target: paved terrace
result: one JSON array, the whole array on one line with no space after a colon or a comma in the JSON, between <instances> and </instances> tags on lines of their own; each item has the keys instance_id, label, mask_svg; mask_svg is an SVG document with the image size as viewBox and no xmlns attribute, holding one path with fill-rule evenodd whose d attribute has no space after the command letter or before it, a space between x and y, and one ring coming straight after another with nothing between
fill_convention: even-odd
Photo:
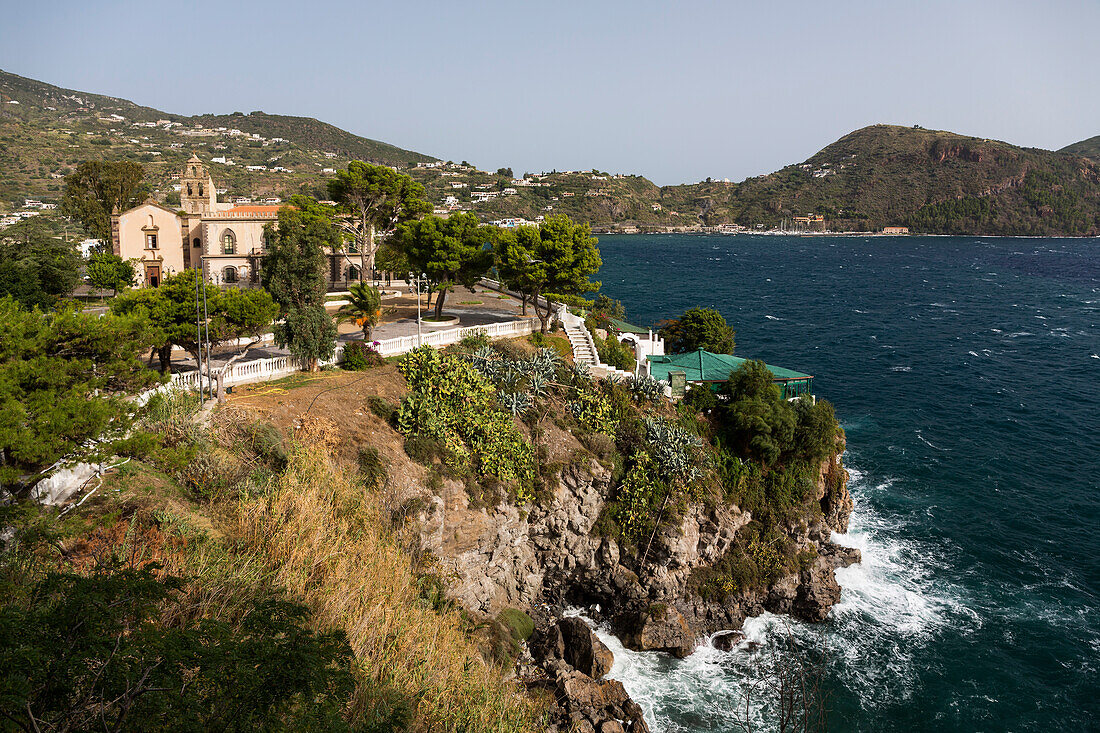
<instances>
[{"instance_id":1,"label":"paved terrace","mask_svg":"<svg viewBox=\"0 0 1100 733\"><path fill-rule=\"evenodd\" d=\"M478 285L473 293L461 286L449 293L444 305L444 314L459 317L459 323L432 324L422 321L422 333L426 335L434 331L514 320L521 317L521 305L519 301ZM416 312L416 296L408 293L408 288L397 284L387 289L401 292L397 297L383 297L380 324L373 331L372 338L378 340L415 335L417 331ZM269 344L253 347L245 358L249 361L289 355L287 350ZM362 339L362 330L353 322L338 323L338 343ZM233 346L223 345L215 348L211 358L211 368L219 368L238 352ZM173 372L186 372L195 370L194 360L186 352L175 350L172 363ZM425 308L426 296L421 295L422 317L434 314ZM327 310L334 314L339 305L329 305ZM536 318L533 309L528 308L528 318ZM153 366L159 364L154 359Z\"/></svg>"}]
</instances>

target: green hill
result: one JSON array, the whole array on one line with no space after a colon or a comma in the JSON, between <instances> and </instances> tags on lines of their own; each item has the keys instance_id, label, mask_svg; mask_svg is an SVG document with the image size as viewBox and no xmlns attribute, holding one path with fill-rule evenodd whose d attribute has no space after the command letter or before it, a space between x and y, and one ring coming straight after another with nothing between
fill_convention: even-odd
<instances>
[{"instance_id":1,"label":"green hill","mask_svg":"<svg viewBox=\"0 0 1100 733\"><path fill-rule=\"evenodd\" d=\"M399 167L436 160L429 156L356 135L311 118L282 116L263 113L184 116L145 107L123 99L65 89L0 70L0 209L21 203L24 198L58 199L63 177L84 159L99 158L136 160L146 167L151 185L165 197L171 189L170 180L193 151L208 161L225 158L227 164L211 163L212 174L226 195L285 197L298 191L323 192L322 170L341 167L354 158ZM270 170L247 170L247 166L264 166Z\"/></svg>"},{"instance_id":2,"label":"green hill","mask_svg":"<svg viewBox=\"0 0 1100 733\"><path fill-rule=\"evenodd\" d=\"M1076 235L1100 232L1100 168L1094 161L1067 153L1017 147L1003 142L917 128L875 125L848 134L803 162L738 184L706 183L662 188L662 201L680 210L695 210L704 224L736 223L748 226L777 226L795 216L822 214L832 230L877 230L890 225L906 225L916 232L945 233Z\"/></svg>"},{"instance_id":3,"label":"green hill","mask_svg":"<svg viewBox=\"0 0 1100 733\"><path fill-rule=\"evenodd\" d=\"M1100 134L1082 141L1067 146L1059 150L1059 152L1089 158L1094 161L1100 162Z\"/></svg>"},{"instance_id":4,"label":"green hill","mask_svg":"<svg viewBox=\"0 0 1100 733\"><path fill-rule=\"evenodd\" d=\"M417 167L437 159L353 134L315 119L262 113L180 116L111 97L69 90L0 71L0 214L28 198L59 199L64 176L84 159L132 159L145 165L150 186L158 198L172 203L174 177L193 151L208 162L222 197L281 198L300 192L326 197L326 177L355 158L403 168L425 185L429 201L440 210L471 210L488 220L519 216L530 220L562 212L602 230L632 231L691 230L736 223L751 229L780 227L797 217L819 213L833 231L875 231L890 225L908 226L914 232L959 234L1100 235L1100 136L1054 152L940 131L885 125L869 126L846 135L803 162L738 183L710 181L659 188L644 177L591 171L552 172L520 180L458 164Z\"/></svg>"}]
</instances>

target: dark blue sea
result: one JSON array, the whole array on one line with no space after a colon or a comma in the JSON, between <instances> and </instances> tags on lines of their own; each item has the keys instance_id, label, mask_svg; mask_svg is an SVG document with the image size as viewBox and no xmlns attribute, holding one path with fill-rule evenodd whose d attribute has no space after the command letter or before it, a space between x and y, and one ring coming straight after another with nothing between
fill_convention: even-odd
<instances>
[{"instance_id":1,"label":"dark blue sea","mask_svg":"<svg viewBox=\"0 0 1100 733\"><path fill-rule=\"evenodd\" d=\"M820 628L771 615L748 621L746 631L764 646L721 653L705 645L685 661L627 651L609 638L618 656L613 673L646 708L656 731L734 731L744 714L744 694L754 689L749 716L774 721L758 685L770 645L791 637L824 653L829 731L1100 731L1100 240L910 237L646 236L601 236L603 292L624 302L631 322L648 326L697 305L717 307L736 330L737 354L813 374L817 396L832 401L848 439L847 464L856 507L849 532L835 541L862 549L864 563L838 572L843 598Z\"/></svg>"}]
</instances>

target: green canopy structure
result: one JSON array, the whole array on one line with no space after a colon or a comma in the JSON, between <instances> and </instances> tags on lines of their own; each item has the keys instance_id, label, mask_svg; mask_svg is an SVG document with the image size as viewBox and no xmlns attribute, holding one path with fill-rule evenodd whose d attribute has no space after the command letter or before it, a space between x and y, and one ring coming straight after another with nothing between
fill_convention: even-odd
<instances>
[{"instance_id":1,"label":"green canopy structure","mask_svg":"<svg viewBox=\"0 0 1100 733\"><path fill-rule=\"evenodd\" d=\"M732 372L737 370L748 360L730 355L718 354L699 349L688 353L648 357L650 374L655 380L670 382L669 373L679 371L685 373L687 383L706 384L715 389L721 384L726 382ZM788 399L813 393L813 376L792 370L765 364L773 376L773 382L780 388L783 398Z\"/></svg>"},{"instance_id":2,"label":"green canopy structure","mask_svg":"<svg viewBox=\"0 0 1100 733\"><path fill-rule=\"evenodd\" d=\"M631 333L635 334L648 335L650 330L633 325L621 320L610 317L609 321L612 329L621 334Z\"/></svg>"}]
</instances>

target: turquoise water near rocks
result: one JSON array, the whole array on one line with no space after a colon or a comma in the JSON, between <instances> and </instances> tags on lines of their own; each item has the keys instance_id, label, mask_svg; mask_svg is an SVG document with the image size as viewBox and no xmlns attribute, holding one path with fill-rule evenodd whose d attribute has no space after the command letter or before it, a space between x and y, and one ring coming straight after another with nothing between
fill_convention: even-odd
<instances>
[{"instance_id":1,"label":"turquoise water near rocks","mask_svg":"<svg viewBox=\"0 0 1100 733\"><path fill-rule=\"evenodd\" d=\"M631 322L646 326L696 305L717 307L737 331L737 354L814 374L816 394L832 402L848 437L847 460L856 507L849 532L836 540L863 550L864 563L838 572L843 599L820 628L770 616L749 620L746 631L765 646L752 652L745 644L727 655L705 646L685 660L628 652L609 639L618 655L613 673L647 710L655 731L734 731L743 699L776 637L790 633L806 645L825 648L830 731L1071 731L1100 730L1100 240L913 237L815 237L639 235L601 237L603 292L624 302Z\"/></svg>"}]
</instances>

